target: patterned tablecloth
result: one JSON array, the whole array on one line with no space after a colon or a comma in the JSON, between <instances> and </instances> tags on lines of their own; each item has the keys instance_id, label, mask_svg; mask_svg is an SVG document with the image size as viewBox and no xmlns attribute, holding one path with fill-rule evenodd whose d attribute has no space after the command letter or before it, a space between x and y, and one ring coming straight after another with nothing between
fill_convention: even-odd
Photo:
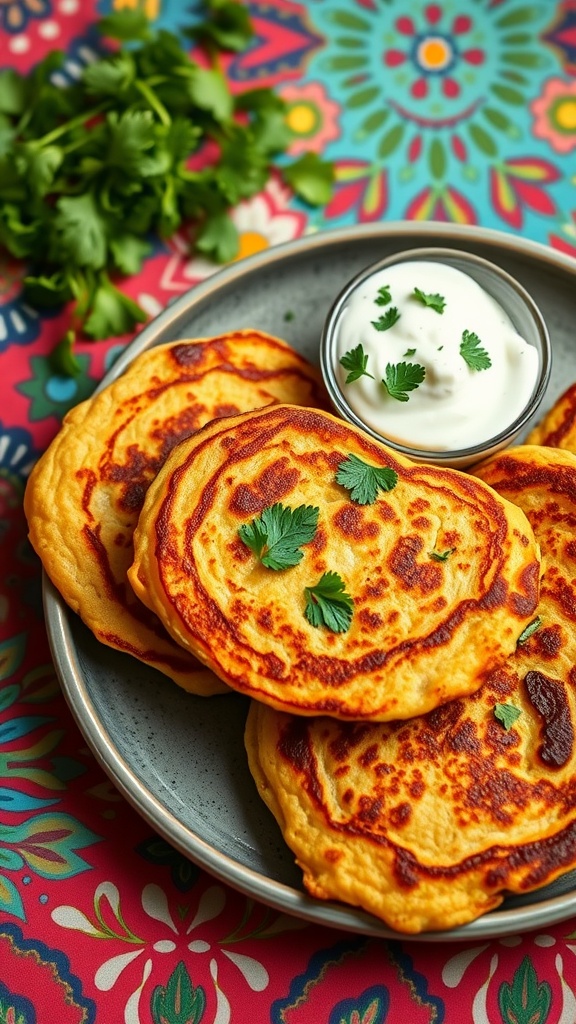
<instances>
[{"instance_id":1,"label":"patterned tablecloth","mask_svg":"<svg viewBox=\"0 0 576 1024\"><path fill-rule=\"evenodd\" d=\"M76 1024L83 1022L161 1024L438 1024L443 1021L482 1024L574 1024L576 1020L576 919L534 933L465 944L377 940L313 925L270 911L211 878L169 846L125 802L98 766L68 710L51 662L42 615L39 564L27 542L21 498L29 469L56 432L64 411L87 396L129 338L79 345L80 377L56 376L46 355L67 326L66 309L42 318L21 300L22 266L4 259L0 266L0 679L0 1024ZM576 0L309 0L258 0L247 4L256 30L251 47L225 63L233 88L270 83L286 99L295 139L290 152L319 151L336 163L336 184L332 201L323 209L306 208L275 181L234 213L243 255L315 231L361 222L408 219L450 221L519 233L576 257ZM93 23L103 12L138 5L134 0L0 0L0 64L26 71L55 46L67 53L61 84L73 79L101 46ZM157 248L126 289L151 315L214 269L187 255L182 237ZM145 0L144 10L166 28L180 29L196 8L179 0Z\"/></svg>"}]
</instances>

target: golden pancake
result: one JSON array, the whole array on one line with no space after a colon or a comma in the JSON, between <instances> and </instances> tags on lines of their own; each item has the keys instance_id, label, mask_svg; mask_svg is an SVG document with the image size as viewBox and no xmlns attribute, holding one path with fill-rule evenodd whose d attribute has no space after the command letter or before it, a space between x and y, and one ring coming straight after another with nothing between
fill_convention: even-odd
<instances>
[{"instance_id":1,"label":"golden pancake","mask_svg":"<svg viewBox=\"0 0 576 1024\"><path fill-rule=\"evenodd\" d=\"M381 724L339 723L325 717L310 719L284 714L253 701L248 718L246 741L250 767L261 795L273 813L303 872L306 889L320 899L338 899L368 910L399 931L412 933L459 926L500 905L506 893L525 893L544 885L576 866L576 544L576 455L525 445L490 460L478 469L485 481L524 507L541 545L544 569L538 615L505 665L495 670L480 691L410 721Z\"/></svg>"},{"instance_id":2,"label":"golden pancake","mask_svg":"<svg viewBox=\"0 0 576 1024\"><path fill-rule=\"evenodd\" d=\"M574 451L576 451L576 384L572 384L557 400L552 407L539 423L529 433L526 440L527 444L535 444Z\"/></svg>"},{"instance_id":3,"label":"golden pancake","mask_svg":"<svg viewBox=\"0 0 576 1024\"><path fill-rule=\"evenodd\" d=\"M63 427L33 470L24 496L31 540L50 578L68 603L103 643L131 654L163 672L185 688L200 695L226 691L225 685L170 638L154 615L135 598L125 574L132 561L132 535L147 487L173 447L208 421L279 401L307 404L325 404L324 390L317 370L285 343L257 330L244 330L209 339L175 342L148 350L132 362L124 374L97 395L73 409L64 419Z\"/></svg>"},{"instance_id":4,"label":"golden pancake","mask_svg":"<svg viewBox=\"0 0 576 1024\"><path fill-rule=\"evenodd\" d=\"M329 413L285 405L269 408L214 422L177 447L149 488L134 538L135 562L128 574L136 594L159 616L169 632L233 688L283 710L365 720L406 718L478 688L491 670L508 656L537 605L540 556L525 514L475 478L453 470L414 464ZM256 542L264 525L267 533L262 555L274 558L288 525L314 512L318 523L299 544L295 563L286 568L268 567L246 538L247 532ZM343 463L355 474L397 474L391 490L375 489L372 503L362 504L340 480Z\"/></svg>"}]
</instances>

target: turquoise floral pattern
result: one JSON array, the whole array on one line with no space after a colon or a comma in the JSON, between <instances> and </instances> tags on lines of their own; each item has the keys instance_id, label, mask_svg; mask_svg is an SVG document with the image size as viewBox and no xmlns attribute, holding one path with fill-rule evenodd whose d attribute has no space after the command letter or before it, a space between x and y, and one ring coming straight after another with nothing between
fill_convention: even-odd
<instances>
[{"instance_id":1,"label":"turquoise floral pattern","mask_svg":"<svg viewBox=\"0 0 576 1024\"><path fill-rule=\"evenodd\" d=\"M534 131L530 100L539 89L546 103L545 84L555 69L555 54L539 40L549 23L546 5L529 4L522 0L462 5L415 0L407 12L404 0L390 0L385 4L358 0L353 4L319 5L314 12L315 23L330 43L313 56L308 73L326 83L330 97L340 103L341 138L328 144L325 151L336 163L336 188L333 200L316 222L394 219L434 219L466 224L484 223L498 228L540 224L540 232L546 231L545 220L558 214L556 192L565 175L550 156L550 145ZM349 157L353 145L362 153L356 160ZM562 109L565 122L572 114L566 103Z\"/></svg>"}]
</instances>

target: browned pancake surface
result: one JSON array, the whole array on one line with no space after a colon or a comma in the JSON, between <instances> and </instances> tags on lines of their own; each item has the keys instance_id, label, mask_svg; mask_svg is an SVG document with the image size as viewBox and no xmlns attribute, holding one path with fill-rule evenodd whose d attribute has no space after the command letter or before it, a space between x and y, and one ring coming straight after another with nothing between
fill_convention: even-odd
<instances>
[{"instance_id":1,"label":"browned pancake surface","mask_svg":"<svg viewBox=\"0 0 576 1024\"><path fill-rule=\"evenodd\" d=\"M548 412L529 434L527 438L527 443L576 451L576 384L572 384L557 400Z\"/></svg>"},{"instance_id":2,"label":"browned pancake surface","mask_svg":"<svg viewBox=\"0 0 576 1024\"><path fill-rule=\"evenodd\" d=\"M303 871L307 889L321 899L340 899L369 910L401 932L457 927L499 905L507 892L524 893L543 885L576 866L576 456L524 445L485 463L478 471L498 491L524 507L542 548L543 578L534 631L476 693L409 721L377 725L337 723L326 718L307 720L283 714L253 702L245 735L251 769L263 798L274 813ZM506 728L496 715L497 705L509 705L521 714Z\"/></svg>"},{"instance_id":3,"label":"browned pancake surface","mask_svg":"<svg viewBox=\"0 0 576 1024\"><path fill-rule=\"evenodd\" d=\"M135 535L135 563L128 575L136 592L161 618L167 629L232 687L284 710L359 719L405 718L479 687L490 671L513 650L519 633L534 611L538 595L539 557L532 531L523 513L472 476L438 467L414 465L329 413L278 405L210 425L178 447L150 486ZM287 507L311 506L319 509L318 528L298 565L278 572L265 567L241 540L238 529L278 502ZM355 604L350 629L337 633L311 624L305 616L305 591L326 572L338 572ZM358 505L336 479L338 465L352 453L375 467L390 467L398 473L398 484L368 505Z\"/></svg>"},{"instance_id":4,"label":"browned pancake surface","mask_svg":"<svg viewBox=\"0 0 576 1024\"><path fill-rule=\"evenodd\" d=\"M325 398L318 371L283 341L252 329L195 341L180 341L150 349L135 359L122 376L97 395L69 412L56 438L34 468L26 490L25 507L32 542L54 584L101 641L159 669L187 689L199 694L226 691L226 686L168 635L156 616L135 597L125 574L133 559L132 534L149 484L175 445L211 420L279 401L323 405Z\"/></svg>"}]
</instances>

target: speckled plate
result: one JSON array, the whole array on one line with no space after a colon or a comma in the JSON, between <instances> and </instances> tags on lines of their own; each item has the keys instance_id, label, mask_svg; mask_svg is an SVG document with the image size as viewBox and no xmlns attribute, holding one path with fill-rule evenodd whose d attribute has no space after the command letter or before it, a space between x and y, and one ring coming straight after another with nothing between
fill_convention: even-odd
<instances>
[{"instance_id":1,"label":"speckled plate","mask_svg":"<svg viewBox=\"0 0 576 1024\"><path fill-rule=\"evenodd\" d=\"M100 645L45 579L44 588L46 619L53 656L68 702L82 732L102 766L124 796L163 838L219 879L262 902L314 922L374 936L399 937L378 920L352 907L314 900L304 893L300 874L272 816L260 800L248 770L242 739L247 702L237 694L201 699L186 694L160 674L125 655ZM553 344L554 366L542 413L576 376L576 340L574 332L576 261L538 244L499 232L435 223L396 222L319 233L269 250L233 265L181 296L153 321L123 353L102 384L116 378L138 353L159 343L253 327L282 337L317 363L321 325L331 303L346 281L367 265L397 250L437 244L470 250L493 261L514 275L533 295L548 322ZM457 930L419 935L419 941L478 940L544 927L576 914L576 876L576 871L538 893L506 901L501 908Z\"/></svg>"}]
</instances>

